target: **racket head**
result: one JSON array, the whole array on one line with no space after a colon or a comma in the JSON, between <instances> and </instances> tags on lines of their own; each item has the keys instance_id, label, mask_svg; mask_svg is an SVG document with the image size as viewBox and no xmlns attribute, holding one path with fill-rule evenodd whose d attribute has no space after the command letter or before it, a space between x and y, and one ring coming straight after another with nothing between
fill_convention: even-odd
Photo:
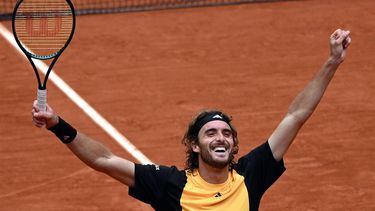
<instances>
[{"instance_id":1,"label":"racket head","mask_svg":"<svg viewBox=\"0 0 375 211\"><path fill-rule=\"evenodd\" d=\"M63 52L70 42L73 36L75 28L75 13L73 3L69 0L18 0L14 9L12 19L12 25L13 33L17 43L23 52L29 57L41 60L45 60L57 57Z\"/></svg>"}]
</instances>

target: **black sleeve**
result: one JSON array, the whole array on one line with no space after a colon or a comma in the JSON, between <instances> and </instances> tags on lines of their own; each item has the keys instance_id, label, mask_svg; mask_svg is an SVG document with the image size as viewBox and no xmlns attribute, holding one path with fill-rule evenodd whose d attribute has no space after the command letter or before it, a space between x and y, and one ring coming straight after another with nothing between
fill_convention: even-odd
<instances>
[{"instance_id":1,"label":"black sleeve","mask_svg":"<svg viewBox=\"0 0 375 211\"><path fill-rule=\"evenodd\" d=\"M271 150L269 145L267 140L267 142L259 146L246 155L240 158L237 165L235 166L235 170L241 174L245 176L246 183L249 185L250 190L252 193L253 197L255 196L260 199L266 190L282 175L285 170L285 168L283 160L277 162L274 158Z\"/></svg>"},{"instance_id":2,"label":"black sleeve","mask_svg":"<svg viewBox=\"0 0 375 211\"><path fill-rule=\"evenodd\" d=\"M169 176L173 170L173 167L169 167L156 165L147 165L135 164L135 183L134 187L129 187L129 195L144 202L155 206L160 199L162 198L166 188Z\"/></svg>"}]
</instances>

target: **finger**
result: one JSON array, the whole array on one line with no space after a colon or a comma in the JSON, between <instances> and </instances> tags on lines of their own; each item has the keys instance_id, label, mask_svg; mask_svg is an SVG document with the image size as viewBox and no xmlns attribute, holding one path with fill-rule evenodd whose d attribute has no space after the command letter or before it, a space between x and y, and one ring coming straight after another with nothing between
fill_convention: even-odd
<instances>
[{"instance_id":1,"label":"finger","mask_svg":"<svg viewBox=\"0 0 375 211\"><path fill-rule=\"evenodd\" d=\"M346 30L338 29L331 35L330 39L331 37L332 44L342 44L345 39L349 36L350 32L351 31Z\"/></svg>"},{"instance_id":2,"label":"finger","mask_svg":"<svg viewBox=\"0 0 375 211\"><path fill-rule=\"evenodd\" d=\"M33 108L34 111L32 111L32 117L39 120L45 120L46 117L47 119L46 113L41 111L35 111L35 108L34 110Z\"/></svg>"},{"instance_id":3,"label":"finger","mask_svg":"<svg viewBox=\"0 0 375 211\"><path fill-rule=\"evenodd\" d=\"M344 42L343 45L344 49L348 48L351 42L351 37L347 37Z\"/></svg>"},{"instance_id":4,"label":"finger","mask_svg":"<svg viewBox=\"0 0 375 211\"><path fill-rule=\"evenodd\" d=\"M33 113L32 116L32 120L38 123L45 122L45 118L38 113Z\"/></svg>"},{"instance_id":5,"label":"finger","mask_svg":"<svg viewBox=\"0 0 375 211\"><path fill-rule=\"evenodd\" d=\"M335 40L338 39L338 38L342 31L341 29L336 29L338 30L335 30L332 34L330 38Z\"/></svg>"},{"instance_id":6,"label":"finger","mask_svg":"<svg viewBox=\"0 0 375 211\"><path fill-rule=\"evenodd\" d=\"M34 118L40 120L40 121L44 121L49 118L49 114L45 112L34 112L33 115Z\"/></svg>"},{"instance_id":7,"label":"finger","mask_svg":"<svg viewBox=\"0 0 375 211\"><path fill-rule=\"evenodd\" d=\"M34 117L32 119L33 124L37 126L40 126L45 125L45 121L42 120Z\"/></svg>"},{"instance_id":8,"label":"finger","mask_svg":"<svg viewBox=\"0 0 375 211\"><path fill-rule=\"evenodd\" d=\"M37 104L37 100L34 100L33 105L33 109L37 112L39 112L39 109Z\"/></svg>"},{"instance_id":9,"label":"finger","mask_svg":"<svg viewBox=\"0 0 375 211\"><path fill-rule=\"evenodd\" d=\"M34 121L34 125L39 128L44 128L45 127L45 123L35 123Z\"/></svg>"},{"instance_id":10,"label":"finger","mask_svg":"<svg viewBox=\"0 0 375 211\"><path fill-rule=\"evenodd\" d=\"M35 124L40 124L38 125L45 124L45 121L39 120L34 118L33 121Z\"/></svg>"},{"instance_id":11,"label":"finger","mask_svg":"<svg viewBox=\"0 0 375 211\"><path fill-rule=\"evenodd\" d=\"M46 105L46 111L52 113L54 113L53 109L47 104Z\"/></svg>"},{"instance_id":12,"label":"finger","mask_svg":"<svg viewBox=\"0 0 375 211\"><path fill-rule=\"evenodd\" d=\"M342 31L340 35L339 36L336 41L338 41L336 42L342 44L349 36L350 35L350 31Z\"/></svg>"}]
</instances>

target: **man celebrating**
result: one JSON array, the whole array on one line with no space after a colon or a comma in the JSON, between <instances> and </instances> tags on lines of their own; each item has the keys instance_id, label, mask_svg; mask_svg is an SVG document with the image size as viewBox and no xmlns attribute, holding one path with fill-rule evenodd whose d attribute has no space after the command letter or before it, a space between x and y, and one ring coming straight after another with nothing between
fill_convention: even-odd
<instances>
[{"instance_id":1,"label":"man celebrating","mask_svg":"<svg viewBox=\"0 0 375 211\"><path fill-rule=\"evenodd\" d=\"M47 105L47 111L39 111L35 100L32 111L33 121L37 127L45 127L52 132L79 158L89 166L96 170L107 174L128 186L130 195L152 206L155 210L166 211L188 210L197 211L206 210L225 211L232 210L237 211L258 210L262 196L267 189L280 177L285 170L283 157L300 129L314 111L339 66L343 61L351 41L349 31L338 29L330 37L330 56L315 76L297 96L290 106L288 112L266 142L261 145L235 162L234 157L238 151L237 131L231 123L231 118L226 114L218 110L209 110L199 113L190 123L182 141L186 148L187 158L185 170L179 170L175 167L136 164L112 154L105 146L81 133L77 132L74 128L54 113L53 109Z\"/></svg>"}]
</instances>

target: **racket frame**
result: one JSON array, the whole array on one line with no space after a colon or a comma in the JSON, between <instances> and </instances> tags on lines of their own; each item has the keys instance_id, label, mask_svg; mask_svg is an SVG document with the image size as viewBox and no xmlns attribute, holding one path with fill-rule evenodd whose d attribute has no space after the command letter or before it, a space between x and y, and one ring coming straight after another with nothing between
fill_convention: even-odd
<instances>
[{"instance_id":1,"label":"racket frame","mask_svg":"<svg viewBox=\"0 0 375 211\"><path fill-rule=\"evenodd\" d=\"M38 94L37 92L38 108L42 111L46 111L47 96L46 89L48 78L51 71L56 62L60 56L70 43L73 37L75 30L76 22L76 18L74 6L71 0L65 0L69 6L72 12L72 30L66 42L62 48L58 51L52 54L45 56L41 56L30 52L26 49L18 38L15 25L17 13L19 6L26 0L18 0L15 6L12 16L12 29L14 37L16 42L27 58L31 64L38 82ZM36 66L33 59L42 60L46 60L53 59L49 66L47 71L45 75L43 83L42 82Z\"/></svg>"}]
</instances>

